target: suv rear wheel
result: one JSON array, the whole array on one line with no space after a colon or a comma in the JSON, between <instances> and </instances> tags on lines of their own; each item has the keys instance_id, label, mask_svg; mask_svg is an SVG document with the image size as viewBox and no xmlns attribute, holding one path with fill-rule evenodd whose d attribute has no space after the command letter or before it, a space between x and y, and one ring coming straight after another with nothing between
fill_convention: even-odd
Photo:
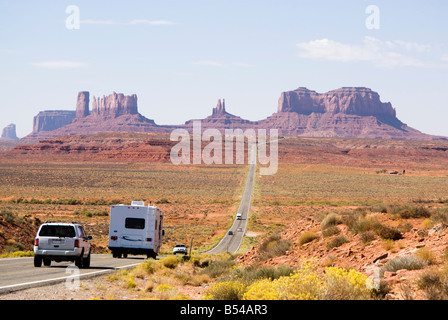
<instances>
[{"instance_id":1,"label":"suv rear wheel","mask_svg":"<svg viewBox=\"0 0 448 320\"><path fill-rule=\"evenodd\" d=\"M75 260L75 265L79 268L83 268L84 262L84 252L83 250L79 257L78 256Z\"/></svg>"},{"instance_id":2,"label":"suv rear wheel","mask_svg":"<svg viewBox=\"0 0 448 320\"><path fill-rule=\"evenodd\" d=\"M39 256L35 255L34 258L34 267L41 267L42 265L42 258Z\"/></svg>"}]
</instances>

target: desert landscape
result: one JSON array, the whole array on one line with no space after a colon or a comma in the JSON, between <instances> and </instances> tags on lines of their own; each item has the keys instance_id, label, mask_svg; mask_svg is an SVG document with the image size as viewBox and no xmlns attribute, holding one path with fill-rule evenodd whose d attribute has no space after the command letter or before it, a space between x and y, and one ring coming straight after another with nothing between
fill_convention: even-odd
<instances>
[{"instance_id":1,"label":"desert landscape","mask_svg":"<svg viewBox=\"0 0 448 320\"><path fill-rule=\"evenodd\" d=\"M41 141L31 145L22 145L1 154L0 163L1 249L4 256L13 256L32 249L32 242L39 224L47 220L80 221L94 238L92 242L95 253L107 253L109 205L129 202L136 199L150 202L164 210L166 235L161 251L169 255L175 243L187 243L194 236L193 249L196 265L175 258L173 270L189 276L184 282L165 275L158 285L167 284L171 289L165 295L147 288L150 275L138 275L136 285L124 296L170 298L180 295L194 300L209 295L215 284L226 283L233 265L242 270L264 269L273 270L286 266L294 270L307 261L313 261L316 274L330 267L356 271L368 278L373 266L381 270L396 260L411 257L422 263L417 269L404 265L381 273L381 291L376 298L387 299L432 299L445 297L442 288L419 287L422 277L436 277L442 287L448 247L445 230L448 222L448 172L447 141L426 141L285 137L279 140L279 169L275 175L262 176L257 174L247 233L238 254L231 256L208 257L201 254L216 244L232 223L244 185L249 165L173 165L169 159L169 151L173 144L168 134L154 133L109 132L83 136L63 136ZM107 294L109 288L99 289L85 290L85 298L125 298L120 294ZM206 275L202 272L209 265L226 265L220 272ZM121 281L111 281L120 289L123 279L135 278L132 273L115 277ZM373 298L368 295L341 298ZM166 268L156 265L158 272Z\"/></svg>"},{"instance_id":2,"label":"desert landscape","mask_svg":"<svg viewBox=\"0 0 448 320\"><path fill-rule=\"evenodd\" d=\"M1 72L0 163L0 300L158 300L149 310L156 310L160 300L188 300L168 305L167 315L211 316L213 303L235 301L234 315L263 315L274 319L304 310L294 301L290 312L282 303L293 300L448 300L448 130L446 125L448 93L448 44L446 39L448 3L427 4L402 1L355 2L253 1L198 2L116 1L77 1L73 4L1 2L2 19ZM52 226L41 235L39 227L49 221L71 223L70 227ZM261 304L264 300L285 300L281 303Z\"/></svg>"}]
</instances>

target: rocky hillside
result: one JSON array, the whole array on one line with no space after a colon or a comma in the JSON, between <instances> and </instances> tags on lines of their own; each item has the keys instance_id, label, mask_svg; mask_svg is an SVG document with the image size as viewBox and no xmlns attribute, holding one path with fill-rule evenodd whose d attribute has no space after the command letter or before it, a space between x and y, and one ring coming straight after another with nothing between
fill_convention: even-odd
<instances>
[{"instance_id":1,"label":"rocky hillside","mask_svg":"<svg viewBox=\"0 0 448 320\"><path fill-rule=\"evenodd\" d=\"M364 207L349 209L335 209L329 213L302 217L291 223L279 235L268 238L260 245L253 248L237 258L239 262L249 265L256 264L275 266L284 265L297 265L304 259L317 261L322 270L327 266L334 266L356 270L370 276L377 275L383 289L388 291L389 298L396 299L418 299L434 299L440 288L427 291L422 282L429 273L435 277L448 261L448 206L444 202L427 207L420 205L398 205L387 207ZM444 292L444 297L448 299L448 292Z\"/></svg>"}]
</instances>

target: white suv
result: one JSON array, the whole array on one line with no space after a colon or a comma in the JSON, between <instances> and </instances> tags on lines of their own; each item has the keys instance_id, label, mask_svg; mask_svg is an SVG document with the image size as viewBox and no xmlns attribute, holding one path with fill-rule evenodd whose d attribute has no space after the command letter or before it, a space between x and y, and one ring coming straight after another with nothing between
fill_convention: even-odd
<instances>
[{"instance_id":1,"label":"white suv","mask_svg":"<svg viewBox=\"0 0 448 320\"><path fill-rule=\"evenodd\" d=\"M35 239L34 248L34 267L41 267L43 261L45 266L50 266L52 261L60 262L63 261L70 261L75 262L76 266L80 268L89 268L90 264L91 246L89 242L92 238L91 236L87 236L82 226L76 223L66 223L46 222L40 226Z\"/></svg>"}]
</instances>

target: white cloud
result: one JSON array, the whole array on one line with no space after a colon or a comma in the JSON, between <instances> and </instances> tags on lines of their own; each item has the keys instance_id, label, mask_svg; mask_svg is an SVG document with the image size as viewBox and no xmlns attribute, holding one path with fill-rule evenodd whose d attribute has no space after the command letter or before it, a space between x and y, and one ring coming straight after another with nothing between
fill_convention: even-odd
<instances>
[{"instance_id":1,"label":"white cloud","mask_svg":"<svg viewBox=\"0 0 448 320\"><path fill-rule=\"evenodd\" d=\"M87 67L87 64L82 62L73 61L61 60L57 60L55 61L44 61L33 63L32 64L33 66L41 68L50 69L73 69Z\"/></svg>"},{"instance_id":2,"label":"white cloud","mask_svg":"<svg viewBox=\"0 0 448 320\"><path fill-rule=\"evenodd\" d=\"M335 61L343 62L360 61L371 62L377 66L386 67L410 66L417 67L430 67L435 65L411 56L415 52L419 53L430 50L430 46L411 42L407 42L399 40L393 41L383 41L373 37L366 36L361 44L346 44L327 39L322 39L299 43L297 45L299 52L298 56L302 58Z\"/></svg>"}]
</instances>

